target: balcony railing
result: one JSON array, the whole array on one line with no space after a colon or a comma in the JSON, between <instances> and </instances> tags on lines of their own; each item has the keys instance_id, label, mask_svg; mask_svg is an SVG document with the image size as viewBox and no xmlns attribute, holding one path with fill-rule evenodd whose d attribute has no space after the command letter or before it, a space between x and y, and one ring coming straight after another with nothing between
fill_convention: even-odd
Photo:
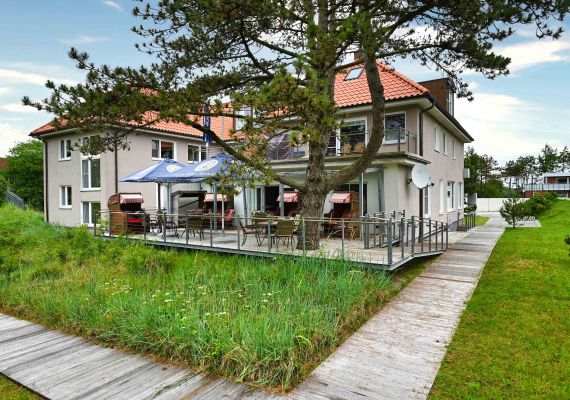
<instances>
[{"instance_id":1,"label":"balcony railing","mask_svg":"<svg viewBox=\"0 0 570 400\"><path fill-rule=\"evenodd\" d=\"M369 141L370 133L369 131L355 133L337 133L331 137L326 155L329 156L345 156L363 154ZM391 151L415 153L417 145L417 135L409 130L403 129L387 129L384 138L380 151ZM283 140L272 140L267 147L267 158L270 160L282 160L302 158L308 156L308 146L292 146L287 142L287 138L285 135Z\"/></svg>"},{"instance_id":2,"label":"balcony railing","mask_svg":"<svg viewBox=\"0 0 570 400\"><path fill-rule=\"evenodd\" d=\"M522 186L525 191L539 191L543 192L552 191L570 191L570 183L563 184L563 183L558 184L546 183L538 183L534 184L526 184Z\"/></svg>"}]
</instances>

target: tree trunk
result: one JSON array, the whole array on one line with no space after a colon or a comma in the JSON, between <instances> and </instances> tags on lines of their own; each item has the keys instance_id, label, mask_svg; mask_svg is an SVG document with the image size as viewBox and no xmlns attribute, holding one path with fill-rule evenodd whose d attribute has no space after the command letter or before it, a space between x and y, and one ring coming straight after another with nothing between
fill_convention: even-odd
<instances>
[{"instance_id":1,"label":"tree trunk","mask_svg":"<svg viewBox=\"0 0 570 400\"><path fill-rule=\"evenodd\" d=\"M327 194L323 183L321 183L321 188L307 192L303 197L302 216L302 225L299 226L298 236L297 249L316 250L319 248L320 231L321 224L320 220L323 218L322 213L324 206L324 202ZM303 245L303 236L304 235L305 241Z\"/></svg>"}]
</instances>

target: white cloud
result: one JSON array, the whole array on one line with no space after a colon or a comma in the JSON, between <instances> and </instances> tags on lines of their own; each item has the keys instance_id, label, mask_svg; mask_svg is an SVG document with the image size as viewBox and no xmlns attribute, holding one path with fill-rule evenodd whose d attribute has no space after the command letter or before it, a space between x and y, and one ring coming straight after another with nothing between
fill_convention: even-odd
<instances>
[{"instance_id":1,"label":"white cloud","mask_svg":"<svg viewBox=\"0 0 570 400\"><path fill-rule=\"evenodd\" d=\"M517 72L523 69L531 67L540 64L556 62L566 62L570 61L570 40L566 39L555 40L547 39L535 40L495 48L497 53L511 58L511 63L509 66L510 72Z\"/></svg>"},{"instance_id":2,"label":"white cloud","mask_svg":"<svg viewBox=\"0 0 570 400\"><path fill-rule=\"evenodd\" d=\"M37 112L37 109L30 106L26 106L22 104L18 103L10 103L6 104L0 105L0 109L3 110L15 113L32 113Z\"/></svg>"},{"instance_id":3,"label":"white cloud","mask_svg":"<svg viewBox=\"0 0 570 400\"><path fill-rule=\"evenodd\" d=\"M61 83L68 84L72 85L78 83L72 80L59 78L38 73L24 71L16 69L0 68L0 82L6 82L20 84L28 84L44 86L47 80L51 80L57 83Z\"/></svg>"},{"instance_id":4,"label":"white cloud","mask_svg":"<svg viewBox=\"0 0 570 400\"><path fill-rule=\"evenodd\" d=\"M8 154L9 149L15 145L15 143L28 140L29 138L26 132L14 127L8 123L4 123L0 122L0 156L4 156Z\"/></svg>"},{"instance_id":5,"label":"white cloud","mask_svg":"<svg viewBox=\"0 0 570 400\"><path fill-rule=\"evenodd\" d=\"M83 44L98 43L108 41L109 39L108 37L98 36L93 36L85 35L81 34L73 38L65 39L60 40L62 43L70 45L78 45Z\"/></svg>"},{"instance_id":6,"label":"white cloud","mask_svg":"<svg viewBox=\"0 0 570 400\"><path fill-rule=\"evenodd\" d=\"M0 87L0 95L4 95L10 93L12 91L11 88L7 87Z\"/></svg>"},{"instance_id":7,"label":"white cloud","mask_svg":"<svg viewBox=\"0 0 570 400\"><path fill-rule=\"evenodd\" d=\"M502 162L523 155L538 153L546 142L558 147L563 145L565 132L561 124L557 123L561 110L549 108L505 94L479 93L475 92L475 98L473 103L461 98L456 101L455 116L475 139L473 145L478 152L490 155ZM545 120L551 122L545 124Z\"/></svg>"},{"instance_id":8,"label":"white cloud","mask_svg":"<svg viewBox=\"0 0 570 400\"><path fill-rule=\"evenodd\" d=\"M105 0L101 2L111 8L112 8L117 11L123 11L123 7L119 4L116 2L112 0Z\"/></svg>"}]
</instances>

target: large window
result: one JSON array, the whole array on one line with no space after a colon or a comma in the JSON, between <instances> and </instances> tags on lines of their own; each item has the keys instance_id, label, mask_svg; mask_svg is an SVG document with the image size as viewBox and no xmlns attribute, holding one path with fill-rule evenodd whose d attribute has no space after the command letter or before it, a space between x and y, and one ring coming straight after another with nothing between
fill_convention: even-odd
<instances>
[{"instance_id":1,"label":"large window","mask_svg":"<svg viewBox=\"0 0 570 400\"><path fill-rule=\"evenodd\" d=\"M70 160L71 158L71 140L69 139L64 139L60 141L59 161L60 160Z\"/></svg>"},{"instance_id":2,"label":"large window","mask_svg":"<svg viewBox=\"0 0 570 400\"><path fill-rule=\"evenodd\" d=\"M400 141L405 141L406 137L405 138L406 118L405 113L400 113L396 114L385 115L385 142L398 142L398 136L400 136Z\"/></svg>"},{"instance_id":3,"label":"large window","mask_svg":"<svg viewBox=\"0 0 570 400\"><path fill-rule=\"evenodd\" d=\"M441 137L442 133L439 127L437 126L435 126L434 133L434 150L438 152L441 152L441 143L442 139Z\"/></svg>"},{"instance_id":4,"label":"large window","mask_svg":"<svg viewBox=\"0 0 570 400\"><path fill-rule=\"evenodd\" d=\"M100 211L101 207L99 202L82 202L82 224L93 225L97 217L98 220L101 216L97 215Z\"/></svg>"},{"instance_id":5,"label":"large window","mask_svg":"<svg viewBox=\"0 0 570 400\"><path fill-rule=\"evenodd\" d=\"M455 207L455 182L451 181L447 181L447 203L448 211L453 211Z\"/></svg>"},{"instance_id":6,"label":"large window","mask_svg":"<svg viewBox=\"0 0 570 400\"><path fill-rule=\"evenodd\" d=\"M366 120L353 120L351 121L344 121L339 132L331 135L328 146L327 155L347 155L355 153L361 153L364 151L366 143Z\"/></svg>"},{"instance_id":7,"label":"large window","mask_svg":"<svg viewBox=\"0 0 570 400\"><path fill-rule=\"evenodd\" d=\"M157 139L152 139L152 147L151 154L153 159L175 159L174 156L175 152L174 151L174 143L169 141L165 141Z\"/></svg>"},{"instance_id":8,"label":"large window","mask_svg":"<svg viewBox=\"0 0 570 400\"><path fill-rule=\"evenodd\" d=\"M101 173L100 158L85 158L81 160L82 174L81 189L100 189L101 185Z\"/></svg>"},{"instance_id":9,"label":"large window","mask_svg":"<svg viewBox=\"0 0 570 400\"><path fill-rule=\"evenodd\" d=\"M71 208L72 206L72 187L70 186L60 186L59 204L60 208Z\"/></svg>"},{"instance_id":10,"label":"large window","mask_svg":"<svg viewBox=\"0 0 570 400\"><path fill-rule=\"evenodd\" d=\"M439 210L440 214L443 214L445 210L446 194L444 183L444 180L442 179L439 180L440 200L440 205Z\"/></svg>"},{"instance_id":11,"label":"large window","mask_svg":"<svg viewBox=\"0 0 570 400\"><path fill-rule=\"evenodd\" d=\"M431 215L431 192L432 188L431 185L426 186L428 187L423 188L423 207L424 217L430 217Z\"/></svg>"},{"instance_id":12,"label":"large window","mask_svg":"<svg viewBox=\"0 0 570 400\"><path fill-rule=\"evenodd\" d=\"M100 155L90 155L81 153L81 190L96 190L100 189L101 185L101 170ZM81 141L83 146L88 146L91 139L91 137L85 137L81 139Z\"/></svg>"},{"instance_id":13,"label":"large window","mask_svg":"<svg viewBox=\"0 0 570 400\"><path fill-rule=\"evenodd\" d=\"M457 185L457 194L458 192L457 199L457 207L458 209L462 209L464 205L465 198L464 193L463 182L458 182Z\"/></svg>"}]
</instances>

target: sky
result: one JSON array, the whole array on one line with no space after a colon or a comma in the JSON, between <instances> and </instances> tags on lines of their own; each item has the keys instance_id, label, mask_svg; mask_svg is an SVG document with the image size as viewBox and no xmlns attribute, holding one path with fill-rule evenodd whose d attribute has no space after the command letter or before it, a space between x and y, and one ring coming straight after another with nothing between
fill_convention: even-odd
<instances>
[{"instance_id":1,"label":"sky","mask_svg":"<svg viewBox=\"0 0 570 400\"><path fill-rule=\"evenodd\" d=\"M88 53L93 62L100 64L135 66L148 63L150 57L137 51L134 45L140 38L129 29L139 22L130 12L135 3L131 0L0 0L0 156L4 156L15 143L27 140L30 131L50 121L51 115L22 105L21 98L26 95L38 101L50 94L44 85L46 80L53 80L57 83L79 83L83 78L83 74L66 55L72 46ZM470 84L475 98L472 102L462 99L457 100L455 116L476 140L473 144L477 152L490 155L502 162L524 155L537 154L546 142L559 149L570 144L570 32L557 41L549 39L537 40L531 28L521 27L513 38L496 46L496 51L512 58L510 76L489 80L475 73L467 73L463 78ZM395 64L398 70L417 81L441 77L440 73L410 62L400 61ZM570 30L570 20L564 23L564 28Z\"/></svg>"}]
</instances>

